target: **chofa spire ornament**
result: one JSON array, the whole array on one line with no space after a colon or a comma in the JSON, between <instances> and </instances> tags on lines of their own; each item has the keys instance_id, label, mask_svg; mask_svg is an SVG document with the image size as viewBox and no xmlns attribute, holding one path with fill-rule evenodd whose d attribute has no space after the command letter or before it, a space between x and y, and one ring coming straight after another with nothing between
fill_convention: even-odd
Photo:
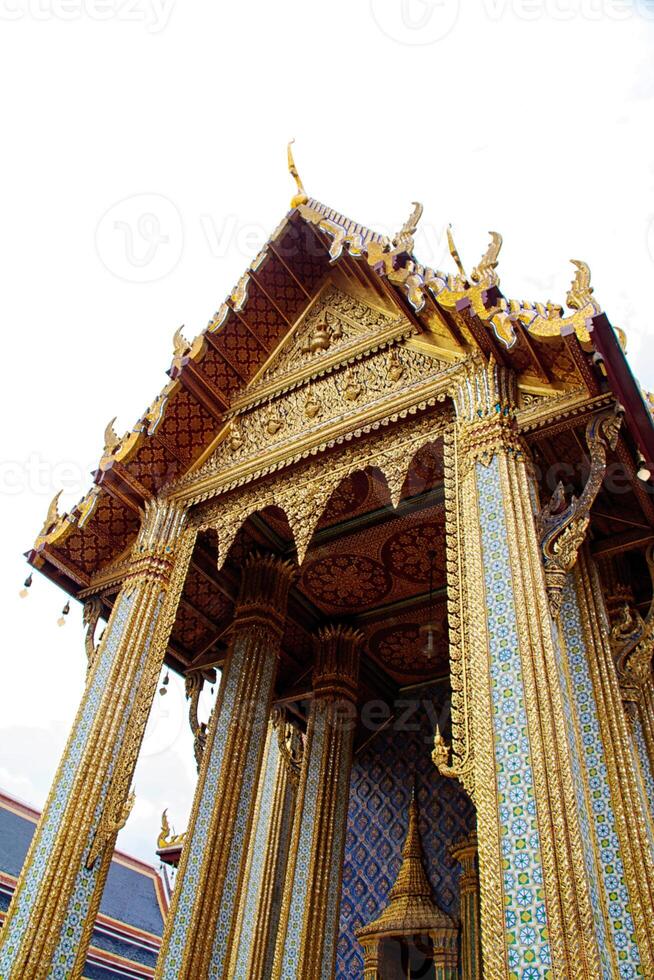
<instances>
[{"instance_id":1,"label":"chofa spire ornament","mask_svg":"<svg viewBox=\"0 0 654 980\"><path fill-rule=\"evenodd\" d=\"M577 259L570 260L577 270L570 288L566 297L566 301L569 308L575 310L582 310L592 302L593 287L591 285L591 276L590 269L587 263Z\"/></svg>"},{"instance_id":2,"label":"chofa spire ornament","mask_svg":"<svg viewBox=\"0 0 654 980\"><path fill-rule=\"evenodd\" d=\"M469 277L466 272L453 238L451 223L446 230L449 251L461 277L465 283L472 283L477 286L490 286L499 284L499 278L496 272L499 254L503 243L502 235L495 231L489 231L491 239L486 251L477 265L473 269Z\"/></svg>"},{"instance_id":3,"label":"chofa spire ornament","mask_svg":"<svg viewBox=\"0 0 654 980\"><path fill-rule=\"evenodd\" d=\"M487 249L479 263L472 271L470 277L473 283L480 285L482 284L488 286L497 284L499 280L496 270L498 263L498 259L503 240L501 235L498 232L490 231L491 241Z\"/></svg>"},{"instance_id":4,"label":"chofa spire ornament","mask_svg":"<svg viewBox=\"0 0 654 980\"><path fill-rule=\"evenodd\" d=\"M446 230L449 251L452 258L463 281L467 282L468 278L464 267L454 241L452 227L450 223Z\"/></svg>"},{"instance_id":5,"label":"chofa spire ornament","mask_svg":"<svg viewBox=\"0 0 654 980\"><path fill-rule=\"evenodd\" d=\"M114 425L118 416L114 416L109 422L105 428L104 433L104 442L103 455L110 455L118 447L121 441L115 430Z\"/></svg>"},{"instance_id":6,"label":"chofa spire ornament","mask_svg":"<svg viewBox=\"0 0 654 980\"><path fill-rule=\"evenodd\" d=\"M412 201L413 209L411 214L400 230L393 238L392 243L395 249L404 252L411 253L414 248L414 236L424 209L420 202Z\"/></svg>"},{"instance_id":7,"label":"chofa spire ornament","mask_svg":"<svg viewBox=\"0 0 654 980\"><path fill-rule=\"evenodd\" d=\"M305 191L303 184L296 167L291 147L295 140L293 139L288 142L287 151L288 169L290 174L295 181L297 188L297 193L291 198L291 208L295 208L301 205L307 204L308 200L308 196Z\"/></svg>"},{"instance_id":8,"label":"chofa spire ornament","mask_svg":"<svg viewBox=\"0 0 654 980\"><path fill-rule=\"evenodd\" d=\"M41 536L46 535L60 519L58 508L58 504L62 491L60 489L55 495L50 503L44 523L40 533Z\"/></svg>"}]
</instances>

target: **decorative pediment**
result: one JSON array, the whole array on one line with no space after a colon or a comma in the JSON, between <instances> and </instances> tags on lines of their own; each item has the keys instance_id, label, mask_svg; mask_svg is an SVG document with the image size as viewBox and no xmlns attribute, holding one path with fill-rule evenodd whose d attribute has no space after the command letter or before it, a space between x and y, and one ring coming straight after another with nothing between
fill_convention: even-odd
<instances>
[{"instance_id":1,"label":"decorative pediment","mask_svg":"<svg viewBox=\"0 0 654 980\"><path fill-rule=\"evenodd\" d=\"M218 476L223 487L236 485L255 475L261 475L334 444L344 432L357 435L422 407L445 399L455 365L447 364L398 342L389 342L384 349L363 354L352 362L333 365L329 371L297 382L294 387L247 404L233 414L228 430L213 454L191 477L197 490L203 489L205 480Z\"/></svg>"},{"instance_id":2,"label":"decorative pediment","mask_svg":"<svg viewBox=\"0 0 654 980\"><path fill-rule=\"evenodd\" d=\"M347 293L332 283L328 283L282 343L259 377L248 386L243 395L234 401L232 409L237 412L247 406L261 402L283 391L287 391L307 380L328 373L341 364L355 361L362 356L415 333L415 329L407 319L372 306Z\"/></svg>"}]
</instances>

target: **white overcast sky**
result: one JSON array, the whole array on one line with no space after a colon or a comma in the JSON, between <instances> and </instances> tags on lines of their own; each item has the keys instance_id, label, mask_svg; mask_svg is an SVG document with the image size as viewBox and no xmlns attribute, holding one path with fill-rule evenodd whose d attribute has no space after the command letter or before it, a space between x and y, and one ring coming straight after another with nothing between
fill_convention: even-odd
<instances>
[{"instance_id":1,"label":"white overcast sky","mask_svg":"<svg viewBox=\"0 0 654 980\"><path fill-rule=\"evenodd\" d=\"M131 426L166 381L174 330L183 323L189 339L200 331L285 212L293 188L285 166L286 141L294 136L297 163L309 193L363 223L390 233L402 224L414 199L426 205L416 250L426 263L451 268L443 247L443 227L452 221L460 255L470 268L485 248L489 228L504 234L500 271L504 293L515 298L564 301L573 257L589 261L598 299L613 322L627 330L633 366L644 384L654 387L654 355L651 294L654 275L654 2L623 0L334 0L327 3L176 0L0 0L1 167L0 200L0 301L5 355L1 389L3 432L0 460L2 649L0 668L0 787L36 806L42 806L82 690L85 671L81 615L75 604L63 630L55 625L65 597L37 574L28 600L17 598L27 570L21 555L31 544L57 488L67 508L85 492L102 449L104 425L117 414L119 433ZM169 696L159 698L136 778L137 805L119 841L123 848L152 862L160 812L166 805L178 832L184 828L196 778L181 686L172 684Z\"/></svg>"}]
</instances>

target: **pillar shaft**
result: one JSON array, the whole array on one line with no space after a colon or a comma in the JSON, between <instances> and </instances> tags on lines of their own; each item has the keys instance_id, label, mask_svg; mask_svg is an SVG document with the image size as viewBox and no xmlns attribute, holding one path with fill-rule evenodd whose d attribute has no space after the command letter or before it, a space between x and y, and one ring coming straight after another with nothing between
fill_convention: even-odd
<instances>
[{"instance_id":1,"label":"pillar shaft","mask_svg":"<svg viewBox=\"0 0 654 980\"><path fill-rule=\"evenodd\" d=\"M654 904L654 866L650 820L634 753L629 721L623 707L619 682L610 642L609 624L597 571L587 551L582 550L576 567L566 586L562 624L570 668L574 673L583 698L579 718L585 745L586 761L592 764L593 807L596 813L603 813L603 823L596 831L600 837L601 859L609 865L602 873L607 893L609 942L613 941L621 963L626 961L640 967L645 976L654 975L654 925L650 914ZM628 946L624 944L625 933L629 938Z\"/></svg>"},{"instance_id":2,"label":"pillar shaft","mask_svg":"<svg viewBox=\"0 0 654 980\"><path fill-rule=\"evenodd\" d=\"M353 630L330 626L319 634L314 682L314 696L310 714L296 809L273 975L276 980L330 980L334 973L342 867L344 851L355 713L356 684L361 636Z\"/></svg>"},{"instance_id":3,"label":"pillar shaft","mask_svg":"<svg viewBox=\"0 0 654 980\"><path fill-rule=\"evenodd\" d=\"M183 530L184 514L172 506L149 504L130 568L89 671L85 691L47 801L28 852L0 939L0 976L7 978L81 977L116 838L131 810L130 784L193 547L194 534Z\"/></svg>"},{"instance_id":4,"label":"pillar shaft","mask_svg":"<svg viewBox=\"0 0 654 980\"><path fill-rule=\"evenodd\" d=\"M243 883L248 840L269 716L289 587L292 576L290 565L275 558L254 556L246 561L218 699L209 725L189 827L156 972L157 978L226 978L236 943L239 901Z\"/></svg>"},{"instance_id":5,"label":"pillar shaft","mask_svg":"<svg viewBox=\"0 0 654 980\"><path fill-rule=\"evenodd\" d=\"M530 976L530 971L594 980L601 975L588 880L583 856L581 828L574 795L571 756L565 733L563 700L557 673L551 618L524 451L515 426L513 382L507 371L478 359L469 361L464 379L455 392L457 419L448 444L448 515L456 533L448 533L448 591L453 594L452 621L454 766L442 768L451 775L460 770L467 785L472 787L477 810L485 979Z\"/></svg>"},{"instance_id":6,"label":"pillar shaft","mask_svg":"<svg viewBox=\"0 0 654 980\"><path fill-rule=\"evenodd\" d=\"M268 980L272 969L288 855L301 756L301 735L287 720L283 710L275 709L269 726L257 796L256 813L251 832L247 866L247 885L241 898L239 916L238 942L235 947L229 976L237 980Z\"/></svg>"},{"instance_id":7,"label":"pillar shaft","mask_svg":"<svg viewBox=\"0 0 654 980\"><path fill-rule=\"evenodd\" d=\"M482 960L479 878L477 863L477 834L472 834L452 847L451 853L461 866L462 870L459 882L460 895L461 951L462 980L482 980Z\"/></svg>"},{"instance_id":8,"label":"pillar shaft","mask_svg":"<svg viewBox=\"0 0 654 980\"><path fill-rule=\"evenodd\" d=\"M647 798L650 821L654 823L654 680L651 673L642 685L635 715L632 719L632 728L635 748L641 771L645 792Z\"/></svg>"}]
</instances>

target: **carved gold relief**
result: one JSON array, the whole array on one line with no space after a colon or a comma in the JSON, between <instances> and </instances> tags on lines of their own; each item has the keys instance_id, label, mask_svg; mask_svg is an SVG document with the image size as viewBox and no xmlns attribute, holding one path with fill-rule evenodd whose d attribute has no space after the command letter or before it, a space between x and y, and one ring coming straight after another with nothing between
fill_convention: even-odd
<instances>
[{"instance_id":1,"label":"carved gold relief","mask_svg":"<svg viewBox=\"0 0 654 980\"><path fill-rule=\"evenodd\" d=\"M195 510L194 519L199 528L217 528L219 543L219 566L223 563L239 529L250 515L269 506L278 506L284 511L294 537L299 563L303 560L314 530L331 494L345 478L357 470L372 466L379 467L386 477L393 506L397 506L411 459L422 446L442 435L451 420L449 414L444 412L439 416L422 418L409 427L396 426L379 432L375 439L349 443L326 467L320 459L301 464L293 471L292 480L285 475L269 477L247 486L224 494Z\"/></svg>"}]
</instances>

